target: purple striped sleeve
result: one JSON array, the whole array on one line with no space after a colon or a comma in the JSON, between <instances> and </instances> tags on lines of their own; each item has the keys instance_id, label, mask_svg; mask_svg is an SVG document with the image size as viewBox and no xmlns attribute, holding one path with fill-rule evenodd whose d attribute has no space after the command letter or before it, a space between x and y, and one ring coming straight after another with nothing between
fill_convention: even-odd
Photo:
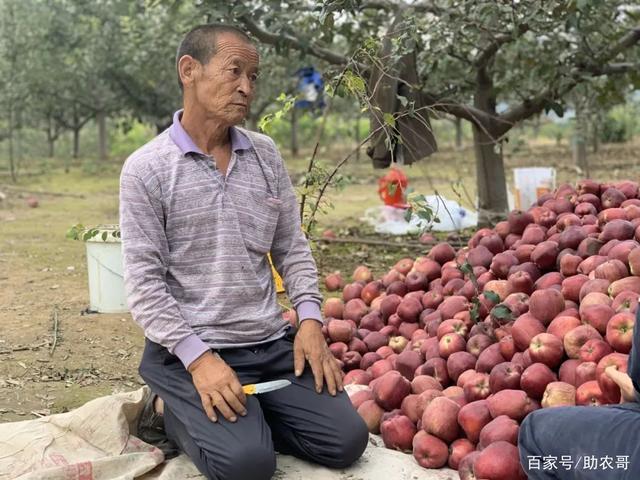
<instances>
[{"instance_id":1,"label":"purple striped sleeve","mask_svg":"<svg viewBox=\"0 0 640 480\"><path fill-rule=\"evenodd\" d=\"M301 323L303 320L312 319L324 324L322 317L319 305L312 301L302 301L296 309L299 320Z\"/></svg>"},{"instance_id":2,"label":"purple striped sleeve","mask_svg":"<svg viewBox=\"0 0 640 480\"><path fill-rule=\"evenodd\" d=\"M179 342L175 347L174 353L181 361L185 367L186 370L192 362L211 348L205 343L194 333Z\"/></svg>"}]
</instances>

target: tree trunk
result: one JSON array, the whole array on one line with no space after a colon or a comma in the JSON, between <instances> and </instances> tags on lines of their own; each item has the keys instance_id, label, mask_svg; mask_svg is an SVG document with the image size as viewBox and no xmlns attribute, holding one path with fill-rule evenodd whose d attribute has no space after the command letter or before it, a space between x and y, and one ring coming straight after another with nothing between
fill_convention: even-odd
<instances>
[{"instance_id":1,"label":"tree trunk","mask_svg":"<svg viewBox=\"0 0 640 480\"><path fill-rule=\"evenodd\" d=\"M476 160L478 207L479 211L478 220L478 226L483 227L493 225L496 219L506 215L508 207L506 184L501 143L497 142L499 134L490 130L490 125L480 126L474 123L473 128L474 148ZM492 80L485 69L481 67L477 74L477 87L474 97L475 106L493 116L496 116L496 98Z\"/></svg>"},{"instance_id":2,"label":"tree trunk","mask_svg":"<svg viewBox=\"0 0 640 480\"><path fill-rule=\"evenodd\" d=\"M474 146L476 161L477 187L479 202L479 227L492 226L496 217L506 214L508 207L505 173L501 145L495 143L493 137L474 124L473 129Z\"/></svg>"},{"instance_id":3,"label":"tree trunk","mask_svg":"<svg viewBox=\"0 0 640 480\"><path fill-rule=\"evenodd\" d=\"M460 118L456 117L454 118L455 132L455 148L458 150L462 149L462 134L463 136L462 127L462 121Z\"/></svg>"},{"instance_id":4,"label":"tree trunk","mask_svg":"<svg viewBox=\"0 0 640 480\"><path fill-rule=\"evenodd\" d=\"M9 164L12 181L15 183L17 182L17 174L16 170L14 154L13 133L14 128L13 121L13 105L10 101L8 111L8 134Z\"/></svg>"},{"instance_id":5,"label":"tree trunk","mask_svg":"<svg viewBox=\"0 0 640 480\"><path fill-rule=\"evenodd\" d=\"M539 114L535 116L533 126L533 130L534 138L538 138L540 133L541 119L541 115Z\"/></svg>"},{"instance_id":6,"label":"tree trunk","mask_svg":"<svg viewBox=\"0 0 640 480\"><path fill-rule=\"evenodd\" d=\"M591 135L592 151L594 154L599 152L600 140L599 136L600 134L599 129L600 115L596 114L593 118L592 123Z\"/></svg>"},{"instance_id":7,"label":"tree trunk","mask_svg":"<svg viewBox=\"0 0 640 480\"><path fill-rule=\"evenodd\" d=\"M48 150L48 158L53 158L55 154L55 138L53 132L52 120L50 116L48 118L47 130L46 131Z\"/></svg>"},{"instance_id":8,"label":"tree trunk","mask_svg":"<svg viewBox=\"0 0 640 480\"><path fill-rule=\"evenodd\" d=\"M580 168L582 176L589 177L589 166L587 156L586 142L587 126L585 113L581 98L576 103L575 116L576 119L575 126L573 147L574 163Z\"/></svg>"},{"instance_id":9,"label":"tree trunk","mask_svg":"<svg viewBox=\"0 0 640 480\"><path fill-rule=\"evenodd\" d=\"M55 155L55 141L52 136L48 135L47 141L48 145L48 158L53 158Z\"/></svg>"},{"instance_id":10,"label":"tree trunk","mask_svg":"<svg viewBox=\"0 0 640 480\"><path fill-rule=\"evenodd\" d=\"M294 106L291 110L291 153L293 157L297 156L299 152L298 137L298 125L297 110Z\"/></svg>"},{"instance_id":11,"label":"tree trunk","mask_svg":"<svg viewBox=\"0 0 640 480\"><path fill-rule=\"evenodd\" d=\"M99 147L99 160L103 161L107 160L108 155L107 152L107 136L106 113L102 112L98 112L96 119L98 126L98 133L99 139L98 143Z\"/></svg>"},{"instance_id":12,"label":"tree trunk","mask_svg":"<svg viewBox=\"0 0 640 480\"><path fill-rule=\"evenodd\" d=\"M357 147L356 154L356 162L359 162L360 158L360 148L359 146L361 142L360 127L359 120L360 122L360 115L356 113L354 129L354 134L356 146Z\"/></svg>"},{"instance_id":13,"label":"tree trunk","mask_svg":"<svg viewBox=\"0 0 640 480\"><path fill-rule=\"evenodd\" d=\"M73 130L73 158L75 159L79 158L80 138L80 133L81 127L75 127Z\"/></svg>"}]
</instances>

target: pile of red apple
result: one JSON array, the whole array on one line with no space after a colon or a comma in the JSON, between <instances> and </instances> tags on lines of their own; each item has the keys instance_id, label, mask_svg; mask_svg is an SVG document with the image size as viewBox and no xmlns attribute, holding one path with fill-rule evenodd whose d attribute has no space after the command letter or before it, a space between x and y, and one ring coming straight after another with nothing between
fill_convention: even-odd
<instances>
[{"instance_id":1,"label":"pile of red apple","mask_svg":"<svg viewBox=\"0 0 640 480\"><path fill-rule=\"evenodd\" d=\"M600 405L620 402L620 391L604 372L609 365L626 372L640 290L640 207L638 182L625 181L609 184L584 179L575 188L564 184L553 193L542 196L528 211L513 211L493 229L479 229L468 242L468 246L456 252L447 242L435 245L425 257L401 259L378 280L365 265L357 267L352 282L346 285L338 271L324 278L328 291L342 291L342 297L328 298L323 306L327 324L324 330L331 350L345 371L345 384L360 384L350 398L372 433L380 433L386 447L412 453L419 464L427 468L450 467L459 471L460 478L506 479L525 478L518 459L517 440L520 421L535 409L569 405Z\"/></svg>"}]
</instances>

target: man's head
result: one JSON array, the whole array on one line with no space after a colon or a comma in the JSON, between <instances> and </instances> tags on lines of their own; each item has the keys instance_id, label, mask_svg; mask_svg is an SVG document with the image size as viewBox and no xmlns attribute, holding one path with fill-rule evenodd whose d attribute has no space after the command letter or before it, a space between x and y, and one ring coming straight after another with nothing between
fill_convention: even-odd
<instances>
[{"instance_id":1,"label":"man's head","mask_svg":"<svg viewBox=\"0 0 640 480\"><path fill-rule=\"evenodd\" d=\"M179 83L183 93L185 108L195 108L201 110L207 118L214 118L224 124L233 125L241 122L249 112L249 107L253 97L258 71L259 57L256 47L248 36L240 30L231 26L215 24L197 26L187 34L179 46L176 59L176 65Z\"/></svg>"}]
</instances>

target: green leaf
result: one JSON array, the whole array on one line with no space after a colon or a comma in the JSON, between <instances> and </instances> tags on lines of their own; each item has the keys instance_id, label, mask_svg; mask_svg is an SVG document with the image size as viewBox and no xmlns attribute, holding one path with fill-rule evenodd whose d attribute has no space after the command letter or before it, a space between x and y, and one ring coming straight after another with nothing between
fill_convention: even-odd
<instances>
[{"instance_id":1,"label":"green leaf","mask_svg":"<svg viewBox=\"0 0 640 480\"><path fill-rule=\"evenodd\" d=\"M408 209L407 209L404 215L404 219L406 222L410 222L412 215L412 209L410 208Z\"/></svg>"},{"instance_id":2,"label":"green leaf","mask_svg":"<svg viewBox=\"0 0 640 480\"><path fill-rule=\"evenodd\" d=\"M494 304L498 304L500 302L500 298L499 295L492 291L485 291L484 294L485 298L487 298L490 302Z\"/></svg>"},{"instance_id":3,"label":"green leaf","mask_svg":"<svg viewBox=\"0 0 640 480\"><path fill-rule=\"evenodd\" d=\"M386 125L388 125L392 127L395 127L396 121L393 115L392 114L387 112L388 113L384 113L383 118L384 121Z\"/></svg>"},{"instance_id":4,"label":"green leaf","mask_svg":"<svg viewBox=\"0 0 640 480\"><path fill-rule=\"evenodd\" d=\"M347 88L349 90L357 96L362 96L366 95L366 84L363 78L352 71L347 69L343 76L343 81Z\"/></svg>"},{"instance_id":5,"label":"green leaf","mask_svg":"<svg viewBox=\"0 0 640 480\"><path fill-rule=\"evenodd\" d=\"M547 103L547 112L552 109L554 112L559 117L563 117L564 115L564 107L560 104L559 103L554 101L551 101Z\"/></svg>"},{"instance_id":6,"label":"green leaf","mask_svg":"<svg viewBox=\"0 0 640 480\"><path fill-rule=\"evenodd\" d=\"M480 304L479 300L476 296L472 300L472 306L470 310L470 316L472 320L476 323L478 323L480 315L479 316Z\"/></svg>"},{"instance_id":7,"label":"green leaf","mask_svg":"<svg viewBox=\"0 0 640 480\"><path fill-rule=\"evenodd\" d=\"M108 236L108 232L106 231L102 232L102 233L101 237L103 241L106 241Z\"/></svg>"},{"instance_id":8,"label":"green leaf","mask_svg":"<svg viewBox=\"0 0 640 480\"><path fill-rule=\"evenodd\" d=\"M511 309L507 306L503 304L499 304L492 308L490 313L493 319L504 321L503 323L513 320L513 315Z\"/></svg>"},{"instance_id":9,"label":"green leaf","mask_svg":"<svg viewBox=\"0 0 640 480\"><path fill-rule=\"evenodd\" d=\"M466 275L470 275L473 274L473 270L472 267L469 262L466 262L461 265L458 266L458 268L462 273Z\"/></svg>"}]
</instances>

